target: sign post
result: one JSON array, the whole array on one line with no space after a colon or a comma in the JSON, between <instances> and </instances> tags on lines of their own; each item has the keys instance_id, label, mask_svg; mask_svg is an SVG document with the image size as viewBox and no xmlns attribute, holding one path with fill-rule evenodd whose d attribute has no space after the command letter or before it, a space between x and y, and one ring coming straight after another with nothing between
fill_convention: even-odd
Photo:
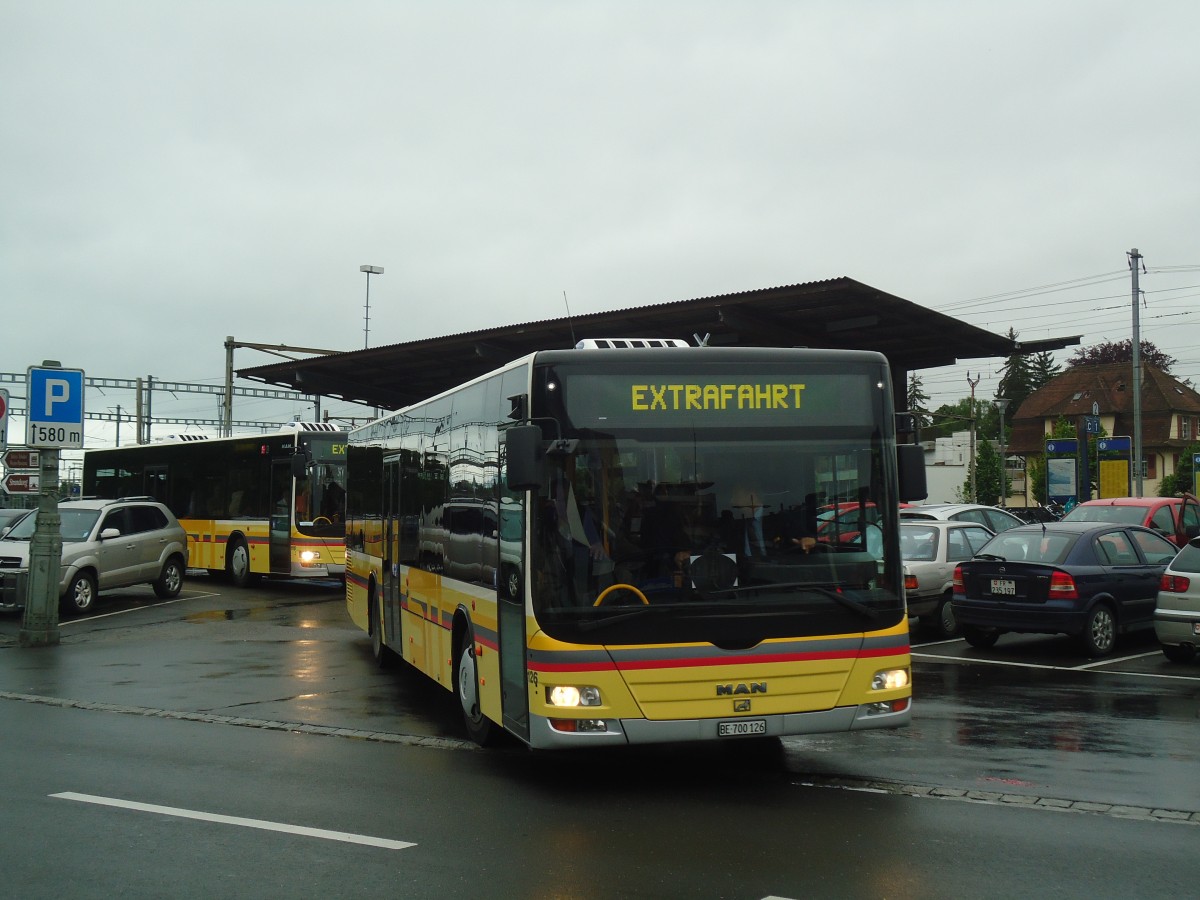
<instances>
[{"instance_id":1,"label":"sign post","mask_svg":"<svg viewBox=\"0 0 1200 900\"><path fill-rule=\"evenodd\" d=\"M39 498L36 527L30 543L28 588L19 643L24 647L54 645L60 642L58 603L62 545L58 504L59 472L59 453L62 448L83 448L84 398L83 371L64 369L56 362L46 361L39 367L29 367L27 371L28 413L26 419L26 446L40 450Z\"/></svg>"}]
</instances>

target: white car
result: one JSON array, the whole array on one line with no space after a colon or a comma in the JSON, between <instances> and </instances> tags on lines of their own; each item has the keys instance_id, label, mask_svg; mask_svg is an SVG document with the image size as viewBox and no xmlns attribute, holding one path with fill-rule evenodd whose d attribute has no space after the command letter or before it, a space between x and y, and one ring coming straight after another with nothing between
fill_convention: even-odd
<instances>
[{"instance_id":1,"label":"white car","mask_svg":"<svg viewBox=\"0 0 1200 900\"><path fill-rule=\"evenodd\" d=\"M976 523L932 520L906 520L901 522L900 534L906 594L909 615L920 619L922 624L930 626L942 639L955 636L958 630L951 603L954 570L957 563L969 559L994 536L990 529Z\"/></svg>"},{"instance_id":2,"label":"white car","mask_svg":"<svg viewBox=\"0 0 1200 900\"><path fill-rule=\"evenodd\" d=\"M971 522L982 525L997 534L1010 528L1026 524L1023 520L1001 508L982 504L960 503L936 503L900 508L901 520L918 519L948 521Z\"/></svg>"},{"instance_id":3,"label":"white car","mask_svg":"<svg viewBox=\"0 0 1200 900\"><path fill-rule=\"evenodd\" d=\"M187 534L166 506L147 497L112 500L62 501L58 507L62 545L60 576L60 608L64 615L90 611L98 591L145 583L152 585L157 596L165 599L179 595L187 564ZM13 586L19 574L28 573L30 546L38 516L32 514L18 521L0 537L0 609L16 609L25 604Z\"/></svg>"}]
</instances>

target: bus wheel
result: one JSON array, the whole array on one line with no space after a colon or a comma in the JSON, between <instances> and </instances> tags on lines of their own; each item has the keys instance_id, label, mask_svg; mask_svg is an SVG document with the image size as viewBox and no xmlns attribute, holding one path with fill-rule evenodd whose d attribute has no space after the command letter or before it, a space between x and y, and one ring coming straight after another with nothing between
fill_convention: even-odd
<instances>
[{"instance_id":1,"label":"bus wheel","mask_svg":"<svg viewBox=\"0 0 1200 900\"><path fill-rule=\"evenodd\" d=\"M482 713L479 695L479 686L474 645L468 633L461 639L457 654L456 679L457 691L462 709L465 727L470 739L480 746L488 746L494 739L494 726Z\"/></svg>"},{"instance_id":2,"label":"bus wheel","mask_svg":"<svg viewBox=\"0 0 1200 900\"><path fill-rule=\"evenodd\" d=\"M247 544L243 538L237 538L227 547L226 560L226 575L233 584L239 587L245 587L251 579L250 564L250 557Z\"/></svg>"},{"instance_id":3,"label":"bus wheel","mask_svg":"<svg viewBox=\"0 0 1200 900\"><path fill-rule=\"evenodd\" d=\"M384 644L381 626L376 601L371 599L369 609L369 627L372 644L372 652L377 665L382 669L392 668L396 658L393 650Z\"/></svg>"}]
</instances>

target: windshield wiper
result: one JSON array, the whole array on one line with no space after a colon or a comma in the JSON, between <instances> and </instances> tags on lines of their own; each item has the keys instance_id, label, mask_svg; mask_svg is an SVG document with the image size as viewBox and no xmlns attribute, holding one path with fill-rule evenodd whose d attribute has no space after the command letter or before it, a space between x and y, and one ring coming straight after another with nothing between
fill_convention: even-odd
<instances>
[{"instance_id":1,"label":"windshield wiper","mask_svg":"<svg viewBox=\"0 0 1200 900\"><path fill-rule=\"evenodd\" d=\"M782 582L729 588L710 592L702 592L702 596L707 600L721 596L736 596L774 591L796 591L807 590L833 600L842 606L869 620L878 619L878 612L872 608L835 589L837 585L806 582Z\"/></svg>"},{"instance_id":2,"label":"windshield wiper","mask_svg":"<svg viewBox=\"0 0 1200 900\"><path fill-rule=\"evenodd\" d=\"M999 555L987 553L978 553L973 557L976 559L990 560L995 561L1006 562L1008 561L1006 557Z\"/></svg>"},{"instance_id":3,"label":"windshield wiper","mask_svg":"<svg viewBox=\"0 0 1200 900\"><path fill-rule=\"evenodd\" d=\"M660 606L642 605L624 612L601 618L588 620L579 622L577 627L582 631L588 631L607 627L613 624L627 621L647 615L653 612L660 612L672 608L679 608L674 603L670 606Z\"/></svg>"}]
</instances>

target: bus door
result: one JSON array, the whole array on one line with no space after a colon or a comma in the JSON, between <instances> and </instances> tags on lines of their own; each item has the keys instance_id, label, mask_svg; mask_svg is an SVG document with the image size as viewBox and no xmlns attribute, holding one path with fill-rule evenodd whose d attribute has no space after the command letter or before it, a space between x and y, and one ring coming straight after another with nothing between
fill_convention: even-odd
<instances>
[{"instance_id":1,"label":"bus door","mask_svg":"<svg viewBox=\"0 0 1200 900\"><path fill-rule=\"evenodd\" d=\"M525 581L525 532L524 495L511 494L506 487L502 487L498 519L498 563L496 577L498 600L498 623L503 725L516 735L527 739L529 734L528 689L526 684Z\"/></svg>"},{"instance_id":2,"label":"bus door","mask_svg":"<svg viewBox=\"0 0 1200 900\"><path fill-rule=\"evenodd\" d=\"M272 460L270 478L270 494L272 505L270 514L269 535L269 569L271 573L291 574L291 531L293 478L290 458Z\"/></svg>"},{"instance_id":3,"label":"bus door","mask_svg":"<svg viewBox=\"0 0 1200 900\"><path fill-rule=\"evenodd\" d=\"M383 505L382 514L384 526L382 553L382 592L384 609L385 635L389 643L399 652L403 649L399 639L400 610L399 569L399 545L402 522L399 509L400 461L397 457L385 462L383 474Z\"/></svg>"}]
</instances>

